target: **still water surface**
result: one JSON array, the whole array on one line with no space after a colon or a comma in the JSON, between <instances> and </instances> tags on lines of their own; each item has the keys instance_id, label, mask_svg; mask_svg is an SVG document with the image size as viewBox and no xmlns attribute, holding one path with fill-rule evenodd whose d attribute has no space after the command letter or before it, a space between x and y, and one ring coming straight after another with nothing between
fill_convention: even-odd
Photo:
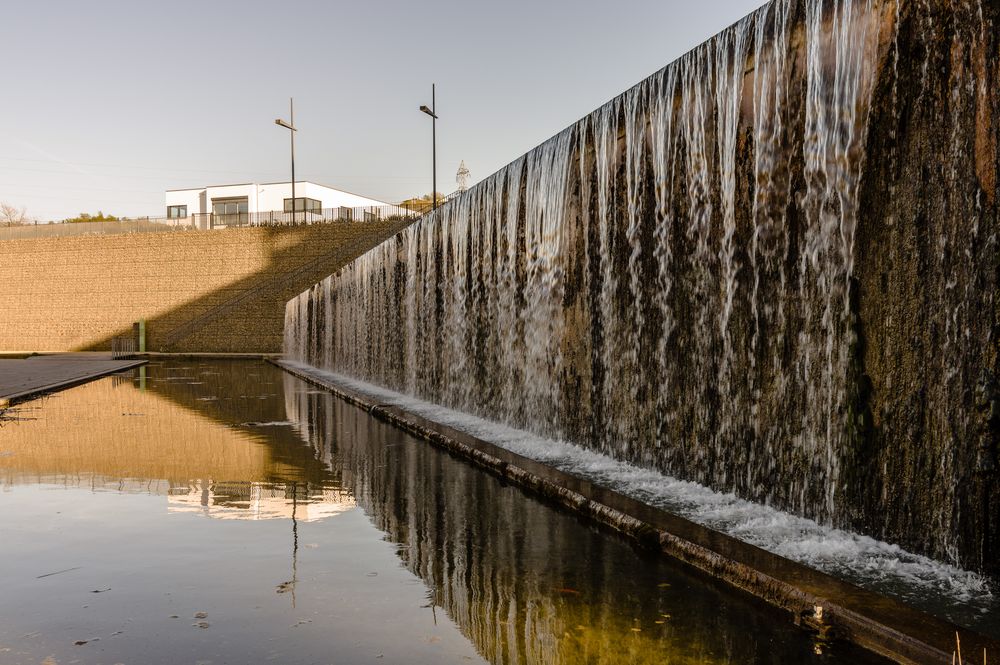
<instances>
[{"instance_id":1,"label":"still water surface","mask_svg":"<svg viewBox=\"0 0 1000 665\"><path fill-rule=\"evenodd\" d=\"M156 363L126 376L107 378L21 406L18 420L0 426L0 663L216 664L225 663L865 663L878 661L848 645L822 643L791 625L785 616L634 546L614 534L552 508L486 474L266 364L246 361Z\"/></svg>"}]
</instances>

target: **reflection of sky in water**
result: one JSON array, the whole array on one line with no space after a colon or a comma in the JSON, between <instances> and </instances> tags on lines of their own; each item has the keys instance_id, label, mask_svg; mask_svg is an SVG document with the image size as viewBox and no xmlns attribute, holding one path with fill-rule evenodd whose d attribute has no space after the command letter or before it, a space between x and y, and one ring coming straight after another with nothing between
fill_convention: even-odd
<instances>
[{"instance_id":1,"label":"reflection of sky in water","mask_svg":"<svg viewBox=\"0 0 1000 665\"><path fill-rule=\"evenodd\" d=\"M103 379L32 404L34 420L7 424L0 432L0 663L37 663L50 656L57 662L336 662L423 663L476 662L616 663L871 662L851 647L815 642L781 614L719 589L662 558L637 551L630 543L535 501L517 490L265 364L215 361L181 367L154 363L135 381Z\"/></svg>"},{"instance_id":2,"label":"reflection of sky in water","mask_svg":"<svg viewBox=\"0 0 1000 665\"><path fill-rule=\"evenodd\" d=\"M428 606L428 588L401 565L395 548L361 511L348 511L331 520L304 522L288 520L218 520L166 510L164 496L21 484L0 492L0 585L0 664L35 665L50 657L57 663L133 663L151 665L182 663L318 663L335 662L364 663L482 663L474 648L439 608L436 613Z\"/></svg>"}]
</instances>

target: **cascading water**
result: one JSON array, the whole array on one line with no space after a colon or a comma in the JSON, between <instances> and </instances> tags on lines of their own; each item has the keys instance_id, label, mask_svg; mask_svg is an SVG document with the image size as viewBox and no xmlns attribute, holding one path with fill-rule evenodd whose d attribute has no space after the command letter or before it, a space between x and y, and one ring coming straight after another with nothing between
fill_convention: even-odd
<instances>
[{"instance_id":1,"label":"cascading water","mask_svg":"<svg viewBox=\"0 0 1000 665\"><path fill-rule=\"evenodd\" d=\"M884 518L889 499L872 500L888 483L929 483L944 461L920 458L927 477L894 478L887 472L890 443L904 437L893 424L893 397L872 397L871 383L883 381L866 362L862 327L872 327L857 299L878 272L858 243L859 225L884 222L867 216L861 201L866 163L887 163L886 150L868 151L874 91L889 80L895 104L902 24L910 41L920 41L921 9L890 0L774 0L288 303L284 344L287 357L550 437L568 440L629 461L815 518L904 542L919 550L985 569L995 527L975 517L962 536L949 506L926 505L913 519ZM976 315L956 302L970 293L938 286L934 296L951 307L943 344L956 366L957 319ZM921 85L933 86L934 71L912 62ZM980 213L988 223L995 248L995 207ZM996 479L986 479L986 504L996 500ZM962 376L952 388L969 392L975 379ZM960 140L951 163L969 161ZM960 478L936 476L954 494ZM989 309L976 329L989 329ZM967 534L986 528L977 544Z\"/></svg>"}]
</instances>

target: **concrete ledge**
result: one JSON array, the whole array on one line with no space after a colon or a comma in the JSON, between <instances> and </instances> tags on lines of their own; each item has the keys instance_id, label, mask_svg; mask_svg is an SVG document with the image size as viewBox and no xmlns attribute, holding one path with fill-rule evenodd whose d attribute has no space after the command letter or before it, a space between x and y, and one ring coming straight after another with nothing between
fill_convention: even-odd
<instances>
[{"instance_id":1,"label":"concrete ledge","mask_svg":"<svg viewBox=\"0 0 1000 665\"><path fill-rule=\"evenodd\" d=\"M61 363L64 359L67 366L63 368L62 376L57 378L39 379L39 382L17 391L0 395L0 408L35 398L44 394L66 389L112 374L147 364L147 360L117 360L73 357L76 354L66 354L65 358L57 358ZM17 360L0 360L0 363L13 363ZM49 356L50 363L55 356Z\"/></svg>"},{"instance_id":2,"label":"concrete ledge","mask_svg":"<svg viewBox=\"0 0 1000 665\"><path fill-rule=\"evenodd\" d=\"M850 641L897 662L911 664L950 663L958 635L965 653L1000 655L1000 643L920 611L895 600L861 588L621 494L517 454L453 428L398 408L381 404L373 398L279 360L270 361L294 375L368 411L372 415L470 461L491 472L562 507L613 528L645 546L656 549L746 593L789 612L794 622L827 638Z\"/></svg>"},{"instance_id":3,"label":"concrete ledge","mask_svg":"<svg viewBox=\"0 0 1000 665\"><path fill-rule=\"evenodd\" d=\"M154 359L154 358L183 359L189 358L196 359L278 359L282 355L278 353L242 353L202 352L143 352L135 355L143 358Z\"/></svg>"}]
</instances>

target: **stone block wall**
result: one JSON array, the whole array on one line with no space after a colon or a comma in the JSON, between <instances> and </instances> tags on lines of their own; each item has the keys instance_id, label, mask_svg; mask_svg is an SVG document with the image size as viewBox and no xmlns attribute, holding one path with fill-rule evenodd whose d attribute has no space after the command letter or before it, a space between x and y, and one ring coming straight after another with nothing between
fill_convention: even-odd
<instances>
[{"instance_id":1,"label":"stone block wall","mask_svg":"<svg viewBox=\"0 0 1000 665\"><path fill-rule=\"evenodd\" d=\"M128 333L134 321L147 320L147 350L201 352L280 352L284 309L287 299L401 229L406 221L363 222L290 227L263 227L170 233L145 233L0 241L0 281L5 295L0 300L0 352L26 351L39 352L109 349L112 337Z\"/></svg>"}]
</instances>

